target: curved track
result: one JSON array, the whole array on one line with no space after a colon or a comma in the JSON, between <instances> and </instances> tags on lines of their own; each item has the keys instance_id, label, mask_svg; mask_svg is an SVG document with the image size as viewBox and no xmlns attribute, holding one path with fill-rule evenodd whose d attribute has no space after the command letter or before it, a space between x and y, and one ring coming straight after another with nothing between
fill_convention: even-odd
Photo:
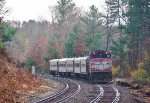
<instances>
[{"instance_id":1,"label":"curved track","mask_svg":"<svg viewBox=\"0 0 150 103\"><path fill-rule=\"evenodd\" d=\"M90 102L91 103L95 103L99 101L100 101L101 97L102 98L104 94L104 90L102 86L100 85L98 85L100 93L99 94L95 99Z\"/></svg>"},{"instance_id":2,"label":"curved track","mask_svg":"<svg viewBox=\"0 0 150 103\"><path fill-rule=\"evenodd\" d=\"M92 83L93 87L95 86L98 88L93 89L93 91L91 92L89 91L90 94L89 95L85 94L87 96L82 96L84 95L82 93L78 93L81 94L83 95L79 95L79 96L78 95L79 100L76 100L78 98L74 98L76 99L74 100L70 100L73 101L68 103L78 103L76 102L81 103L119 103L120 99L120 94L118 89L117 86L116 86L112 84L93 84ZM86 82L86 83L91 85L92 84L88 82L84 80L80 79L75 79L78 81L83 81L82 83ZM85 99L88 99L86 100L85 100L84 101L85 97L88 97ZM83 97L82 100L80 97ZM94 92L94 96L93 94ZM83 91L83 88L82 89ZM87 100L88 100L90 100L88 101Z\"/></svg>"},{"instance_id":3,"label":"curved track","mask_svg":"<svg viewBox=\"0 0 150 103\"><path fill-rule=\"evenodd\" d=\"M44 103L49 101L55 98L56 98L61 95L66 93L66 92L69 88L69 86L67 82L65 82L65 88L59 92L49 97L43 99L33 103Z\"/></svg>"},{"instance_id":4,"label":"curved track","mask_svg":"<svg viewBox=\"0 0 150 103\"><path fill-rule=\"evenodd\" d=\"M35 102L33 103L61 103L68 100L70 98L76 95L80 90L81 89L79 84L75 81L68 79L56 77L46 76L42 76L45 78L52 78L57 80L62 81L65 83L65 88L59 92L53 95L48 97Z\"/></svg>"},{"instance_id":5,"label":"curved track","mask_svg":"<svg viewBox=\"0 0 150 103\"><path fill-rule=\"evenodd\" d=\"M120 99L120 94L117 88L118 87L116 87L113 85L111 85L115 92L116 92L116 96L112 103L118 103Z\"/></svg>"},{"instance_id":6,"label":"curved track","mask_svg":"<svg viewBox=\"0 0 150 103\"><path fill-rule=\"evenodd\" d=\"M107 84L101 86L100 84L99 87L100 93L99 94L94 100L89 103L118 103L120 99L120 94L117 88L113 85L105 85Z\"/></svg>"},{"instance_id":7,"label":"curved track","mask_svg":"<svg viewBox=\"0 0 150 103\"><path fill-rule=\"evenodd\" d=\"M81 89L79 84L75 81L68 79L67 80L67 81L72 82L74 84L76 84L77 88L75 91L63 98L55 102L56 103L62 103L66 101L77 94L78 92L79 94L80 89ZM72 89L74 88L69 88ZM71 89L70 91L72 91Z\"/></svg>"},{"instance_id":8,"label":"curved track","mask_svg":"<svg viewBox=\"0 0 150 103\"><path fill-rule=\"evenodd\" d=\"M67 86L61 91L52 96L48 97L34 103L61 103L65 102L65 103L69 102L69 103L71 102L66 100L71 99L69 100L73 101L71 97L73 97L77 94L82 94L81 96L78 96L79 98L82 97L83 94L82 93L79 93L81 88L78 82L76 82L76 80L69 79L65 78L54 77L50 76L49 78L57 79L57 80L65 82L65 86ZM93 103L119 103L120 99L120 94L118 89L115 85L109 84L100 84L94 85L96 84L92 85L95 86L93 85L97 86L95 90L94 88L93 93L95 93L96 94L91 102L89 101L86 102ZM93 95L92 93L91 95ZM96 96L97 94L97 98ZM85 95L84 97L86 97ZM80 103L80 101L78 102ZM72 101L71 103L73 103ZM87 99L88 101L88 98Z\"/></svg>"}]
</instances>

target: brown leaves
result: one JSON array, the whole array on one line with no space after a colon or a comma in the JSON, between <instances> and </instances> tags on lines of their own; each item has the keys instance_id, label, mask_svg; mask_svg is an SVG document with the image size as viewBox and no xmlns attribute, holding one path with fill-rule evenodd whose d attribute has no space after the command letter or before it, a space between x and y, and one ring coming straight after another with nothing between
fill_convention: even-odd
<instances>
[{"instance_id":1,"label":"brown leaves","mask_svg":"<svg viewBox=\"0 0 150 103\"><path fill-rule=\"evenodd\" d=\"M32 75L26 71L24 71L15 67L16 66L12 64L7 61L7 58L1 55L0 62L0 92L1 96L0 94L0 103L5 103L24 102L24 100L20 95L19 93L27 93L32 90L40 86L41 84L41 80L39 80Z\"/></svg>"},{"instance_id":2,"label":"brown leaves","mask_svg":"<svg viewBox=\"0 0 150 103\"><path fill-rule=\"evenodd\" d=\"M81 40L76 40L73 45L73 50L76 56L84 56L84 53L85 55L88 51L85 46L84 42Z\"/></svg>"},{"instance_id":3,"label":"brown leaves","mask_svg":"<svg viewBox=\"0 0 150 103\"><path fill-rule=\"evenodd\" d=\"M31 57L38 65L43 67L44 65L45 67L45 60L44 62L43 57L45 57L47 52L48 37L49 36L41 36L35 41L36 42L32 44L34 45L31 45L28 53L28 57Z\"/></svg>"}]
</instances>

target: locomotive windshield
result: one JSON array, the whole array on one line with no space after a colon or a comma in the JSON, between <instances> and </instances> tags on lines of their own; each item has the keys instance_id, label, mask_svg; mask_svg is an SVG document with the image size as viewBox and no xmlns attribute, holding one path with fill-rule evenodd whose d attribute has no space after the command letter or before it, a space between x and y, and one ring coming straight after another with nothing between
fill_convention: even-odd
<instances>
[{"instance_id":1,"label":"locomotive windshield","mask_svg":"<svg viewBox=\"0 0 150 103\"><path fill-rule=\"evenodd\" d=\"M90 58L111 58L111 54L104 51L92 51L90 54Z\"/></svg>"}]
</instances>

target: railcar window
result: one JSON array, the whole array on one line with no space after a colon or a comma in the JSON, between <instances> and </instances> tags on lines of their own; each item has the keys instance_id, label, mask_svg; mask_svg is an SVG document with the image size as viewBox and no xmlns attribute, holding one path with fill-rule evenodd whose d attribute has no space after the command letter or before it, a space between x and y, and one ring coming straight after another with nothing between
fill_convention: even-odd
<instances>
[{"instance_id":1,"label":"railcar window","mask_svg":"<svg viewBox=\"0 0 150 103\"><path fill-rule=\"evenodd\" d=\"M80 67L80 65L81 64L77 63L73 65L76 67Z\"/></svg>"},{"instance_id":2,"label":"railcar window","mask_svg":"<svg viewBox=\"0 0 150 103\"><path fill-rule=\"evenodd\" d=\"M107 58L111 58L111 54L107 54Z\"/></svg>"},{"instance_id":3,"label":"railcar window","mask_svg":"<svg viewBox=\"0 0 150 103\"><path fill-rule=\"evenodd\" d=\"M59 64L59 67L65 67L65 64Z\"/></svg>"},{"instance_id":4,"label":"railcar window","mask_svg":"<svg viewBox=\"0 0 150 103\"><path fill-rule=\"evenodd\" d=\"M81 67L85 67L85 64L81 64Z\"/></svg>"},{"instance_id":5,"label":"railcar window","mask_svg":"<svg viewBox=\"0 0 150 103\"><path fill-rule=\"evenodd\" d=\"M50 65L53 67L57 67L57 65Z\"/></svg>"},{"instance_id":6,"label":"railcar window","mask_svg":"<svg viewBox=\"0 0 150 103\"><path fill-rule=\"evenodd\" d=\"M72 64L67 64L66 67L72 67L74 65Z\"/></svg>"}]
</instances>

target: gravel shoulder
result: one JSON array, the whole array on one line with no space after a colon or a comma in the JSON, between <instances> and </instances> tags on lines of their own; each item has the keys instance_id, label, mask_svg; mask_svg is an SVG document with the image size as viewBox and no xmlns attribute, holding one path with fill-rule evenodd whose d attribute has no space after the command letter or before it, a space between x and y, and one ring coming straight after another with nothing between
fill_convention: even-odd
<instances>
[{"instance_id":1,"label":"gravel shoulder","mask_svg":"<svg viewBox=\"0 0 150 103\"><path fill-rule=\"evenodd\" d=\"M128 79L118 79L113 82L118 85L118 87L120 90L122 95L121 96L121 102L119 103L149 103L150 99L150 98L149 96L145 94L147 90L147 93L150 93L150 87L149 85L145 85L145 86L141 84L134 84Z\"/></svg>"},{"instance_id":2,"label":"gravel shoulder","mask_svg":"<svg viewBox=\"0 0 150 103\"><path fill-rule=\"evenodd\" d=\"M42 85L37 89L33 91L31 91L23 97L26 99L26 103L32 103L37 101L41 99L43 99L52 95L53 95L58 92L62 90L64 87L65 86L64 83L57 80L51 79L43 79Z\"/></svg>"}]
</instances>

